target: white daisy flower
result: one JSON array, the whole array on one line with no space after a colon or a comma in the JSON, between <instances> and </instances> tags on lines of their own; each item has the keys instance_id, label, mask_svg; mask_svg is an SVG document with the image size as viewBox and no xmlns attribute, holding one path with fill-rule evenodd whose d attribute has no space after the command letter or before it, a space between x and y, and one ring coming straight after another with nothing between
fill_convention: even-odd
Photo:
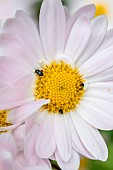
<instances>
[{"instance_id":1,"label":"white daisy flower","mask_svg":"<svg viewBox=\"0 0 113 170\"><path fill-rule=\"evenodd\" d=\"M91 159L97 159L102 161L106 161L108 154L107 147L98 129L107 130L113 129L113 73L112 69L113 65L113 40L112 36L113 32L111 30L107 32L107 20L106 16L99 16L94 19L95 11L95 5L88 5L80 9L70 18L60 0L44 0L41 9L39 23L39 32L30 18L23 11L18 11L13 19L8 19L5 24L3 29L3 33L0 37L0 47L2 51L2 55L0 58L0 80L2 88L0 91L0 109L15 109L15 113L11 114L14 126L19 123L26 122L26 131L27 135L25 145L25 156L28 161L31 162L38 156L45 159L48 158L57 160L58 163L62 170L78 169L80 160L79 153ZM7 129L12 127L10 125Z\"/></svg>"}]
</instances>

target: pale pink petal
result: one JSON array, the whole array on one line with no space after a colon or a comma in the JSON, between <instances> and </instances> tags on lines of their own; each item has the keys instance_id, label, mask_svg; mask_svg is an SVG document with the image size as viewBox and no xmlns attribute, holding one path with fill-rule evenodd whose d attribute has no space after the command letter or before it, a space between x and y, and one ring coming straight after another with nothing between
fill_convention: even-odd
<instances>
[{"instance_id":1,"label":"pale pink petal","mask_svg":"<svg viewBox=\"0 0 113 170\"><path fill-rule=\"evenodd\" d=\"M36 99L34 97L33 90L31 88L11 86L9 87L7 87L0 89L0 110L10 109L16 107L23 105L27 103L32 102Z\"/></svg>"},{"instance_id":2,"label":"pale pink petal","mask_svg":"<svg viewBox=\"0 0 113 170\"><path fill-rule=\"evenodd\" d=\"M89 124L98 129L105 130L112 130L113 128L113 113L111 113L113 109L113 104L109 102L107 102L103 100L98 99L90 97L84 97L83 101L81 101L80 105L77 110L78 114L80 114L82 118L86 120Z\"/></svg>"},{"instance_id":3,"label":"pale pink petal","mask_svg":"<svg viewBox=\"0 0 113 170\"><path fill-rule=\"evenodd\" d=\"M0 152L0 170L15 170L13 159L10 152L6 151L2 151L4 152Z\"/></svg>"},{"instance_id":4,"label":"pale pink petal","mask_svg":"<svg viewBox=\"0 0 113 170\"><path fill-rule=\"evenodd\" d=\"M17 10L16 15L14 19L7 19L4 25L3 32L8 33L10 33L16 36L18 35L22 40L24 42L26 42L26 44L30 50L31 50L33 55L31 56L32 60L33 60L37 62L39 61L37 60L44 58L44 54L43 52L41 43L40 38L38 32L38 30L32 20L27 14L22 11L18 11Z\"/></svg>"},{"instance_id":5,"label":"pale pink petal","mask_svg":"<svg viewBox=\"0 0 113 170\"><path fill-rule=\"evenodd\" d=\"M70 159L72 152L72 147L71 138L70 131L68 123L66 116L66 115L55 114L54 124L55 138L58 151L63 161L68 161Z\"/></svg>"},{"instance_id":6,"label":"pale pink petal","mask_svg":"<svg viewBox=\"0 0 113 170\"><path fill-rule=\"evenodd\" d=\"M15 141L11 133L7 132L8 133L4 133L0 135L0 151L5 150L9 151L9 153L10 151L13 157L14 157L17 152L16 142Z\"/></svg>"},{"instance_id":7,"label":"pale pink petal","mask_svg":"<svg viewBox=\"0 0 113 170\"><path fill-rule=\"evenodd\" d=\"M84 50L88 42L90 36L91 30L91 26L90 21L86 18L83 17L83 18L78 19L77 21L72 28L71 32L70 33L69 37L66 44L65 51L64 51L66 55L68 55L73 58L75 59L75 61L79 58L81 54ZM85 28L83 29L80 28Z\"/></svg>"},{"instance_id":8,"label":"pale pink petal","mask_svg":"<svg viewBox=\"0 0 113 170\"><path fill-rule=\"evenodd\" d=\"M33 114L26 119L25 122L25 128L26 134L30 131L34 124L36 120L37 114L38 113L35 113Z\"/></svg>"},{"instance_id":9,"label":"pale pink petal","mask_svg":"<svg viewBox=\"0 0 113 170\"><path fill-rule=\"evenodd\" d=\"M58 53L64 52L63 51L65 42L66 30L66 21L65 14L63 6L59 0L47 0L43 1L41 8L39 23L40 27L40 31L42 43L46 57L49 60L54 59L55 55Z\"/></svg>"},{"instance_id":10,"label":"pale pink petal","mask_svg":"<svg viewBox=\"0 0 113 170\"><path fill-rule=\"evenodd\" d=\"M97 159L102 161L106 161L108 157L108 150L104 140L103 139L101 135L98 130L94 128L84 121L77 113L73 112L73 114L71 111L71 114L72 120L79 136L83 144L92 155Z\"/></svg>"},{"instance_id":11,"label":"pale pink petal","mask_svg":"<svg viewBox=\"0 0 113 170\"><path fill-rule=\"evenodd\" d=\"M55 153L48 159L55 160L56 160L55 157Z\"/></svg>"},{"instance_id":12,"label":"pale pink petal","mask_svg":"<svg viewBox=\"0 0 113 170\"><path fill-rule=\"evenodd\" d=\"M27 165L26 158L25 160L24 152L18 152L18 154L16 156L15 161L14 159L15 163L16 170L21 170L21 168L25 168Z\"/></svg>"},{"instance_id":13,"label":"pale pink petal","mask_svg":"<svg viewBox=\"0 0 113 170\"><path fill-rule=\"evenodd\" d=\"M96 17L96 18L92 20L92 26L91 24L92 29L90 38L86 47L85 50L80 58L77 63L77 66L79 66L83 64L91 55L95 52L102 42L106 34L108 24L107 23L107 17L103 15L102 16ZM101 30L100 28L101 26Z\"/></svg>"},{"instance_id":14,"label":"pale pink petal","mask_svg":"<svg viewBox=\"0 0 113 170\"><path fill-rule=\"evenodd\" d=\"M110 47L95 54L88 60L82 65L81 66L79 69L81 72L82 73L83 73L86 78L93 76L107 70L108 69L112 67L113 67L113 46Z\"/></svg>"},{"instance_id":15,"label":"pale pink petal","mask_svg":"<svg viewBox=\"0 0 113 170\"><path fill-rule=\"evenodd\" d=\"M21 125L15 129L14 128L13 135L16 141L18 149L21 151L24 149L24 145L25 135L25 124L23 124Z\"/></svg>"},{"instance_id":16,"label":"pale pink petal","mask_svg":"<svg viewBox=\"0 0 113 170\"><path fill-rule=\"evenodd\" d=\"M29 64L30 67L31 65L31 68L36 68L38 65L38 58L37 60L33 57L34 55L32 51L29 47L25 42L25 41L22 40L20 36L6 33L4 33L0 35L0 49L1 47L0 54L3 56L12 56L16 58L20 58L18 59L22 58L26 60Z\"/></svg>"},{"instance_id":17,"label":"pale pink petal","mask_svg":"<svg viewBox=\"0 0 113 170\"><path fill-rule=\"evenodd\" d=\"M51 169L51 165L49 160L48 159L42 160L44 159L40 159L38 163L38 166L44 168L46 168L42 170L47 170L45 169L50 170ZM37 170L41 170L43 169L39 169Z\"/></svg>"},{"instance_id":18,"label":"pale pink petal","mask_svg":"<svg viewBox=\"0 0 113 170\"><path fill-rule=\"evenodd\" d=\"M41 123L38 129L37 134L38 137L36 143L36 151L37 155L40 155L38 156L45 159L48 158L53 155L54 152L56 147L54 132L54 114L47 114L43 121ZM37 122L38 124L38 121Z\"/></svg>"},{"instance_id":19,"label":"pale pink petal","mask_svg":"<svg viewBox=\"0 0 113 170\"><path fill-rule=\"evenodd\" d=\"M39 159L36 153L35 147L36 145L36 141L38 137L37 132L39 127L41 123L44 119L46 117L47 113L44 112L39 114L37 119L35 120L39 122L37 123L35 122L33 127L31 129L27 135L25 142L25 147L24 152L25 150L25 156L28 162L32 165L33 163L35 164Z\"/></svg>"},{"instance_id":20,"label":"pale pink petal","mask_svg":"<svg viewBox=\"0 0 113 170\"><path fill-rule=\"evenodd\" d=\"M27 75L25 76L24 76L21 78L15 81L17 82L13 83L16 85L14 86L25 86L23 87L27 86L25 87L30 87L33 79L33 75Z\"/></svg>"},{"instance_id":21,"label":"pale pink petal","mask_svg":"<svg viewBox=\"0 0 113 170\"><path fill-rule=\"evenodd\" d=\"M0 20L0 34L2 31L2 20Z\"/></svg>"},{"instance_id":22,"label":"pale pink petal","mask_svg":"<svg viewBox=\"0 0 113 170\"><path fill-rule=\"evenodd\" d=\"M25 61L21 59L18 60L17 58L9 57L2 56L4 57L0 57L0 82L3 83L1 84L5 86L14 84L17 80L29 74L30 76L30 73L32 77L32 71L26 62L27 61Z\"/></svg>"},{"instance_id":23,"label":"pale pink petal","mask_svg":"<svg viewBox=\"0 0 113 170\"><path fill-rule=\"evenodd\" d=\"M37 111L44 105L50 102L50 100L40 99L42 100L37 100L33 102L31 102L20 107L15 110L14 119L14 123L13 121L14 124L22 122L28 117Z\"/></svg>"},{"instance_id":24,"label":"pale pink petal","mask_svg":"<svg viewBox=\"0 0 113 170\"><path fill-rule=\"evenodd\" d=\"M21 124L14 124L16 125L12 125L4 127L0 127L0 131L11 130L12 130L19 126Z\"/></svg>"},{"instance_id":25,"label":"pale pink petal","mask_svg":"<svg viewBox=\"0 0 113 170\"><path fill-rule=\"evenodd\" d=\"M19 169L24 170L42 170L44 167L45 169L44 170L50 170L51 166L49 160L45 160L39 159L38 158L37 163L30 165L28 161L27 163L26 160L24 156L24 153L23 152L19 152L16 157L15 162L16 170L21 170Z\"/></svg>"},{"instance_id":26,"label":"pale pink petal","mask_svg":"<svg viewBox=\"0 0 113 170\"><path fill-rule=\"evenodd\" d=\"M38 165L24 168L21 170L51 170L51 169L46 163L44 160L41 160L38 164Z\"/></svg>"},{"instance_id":27,"label":"pale pink petal","mask_svg":"<svg viewBox=\"0 0 113 170\"><path fill-rule=\"evenodd\" d=\"M64 162L61 158L57 150L55 153L56 159L56 160L58 164L62 170L74 170L74 169L78 170L79 168L80 163L80 159L79 154L75 151L73 149L72 155L68 162Z\"/></svg>"},{"instance_id":28,"label":"pale pink petal","mask_svg":"<svg viewBox=\"0 0 113 170\"><path fill-rule=\"evenodd\" d=\"M72 140L72 145L75 150L82 155L90 159L95 159L93 155L91 155L91 154L85 147L81 141L77 133L76 129L73 124L72 120L71 119L69 114L68 116L68 120L71 134Z\"/></svg>"},{"instance_id":29,"label":"pale pink petal","mask_svg":"<svg viewBox=\"0 0 113 170\"><path fill-rule=\"evenodd\" d=\"M113 29L111 29L107 31L105 38L98 50L99 51L109 47L113 45Z\"/></svg>"}]
</instances>

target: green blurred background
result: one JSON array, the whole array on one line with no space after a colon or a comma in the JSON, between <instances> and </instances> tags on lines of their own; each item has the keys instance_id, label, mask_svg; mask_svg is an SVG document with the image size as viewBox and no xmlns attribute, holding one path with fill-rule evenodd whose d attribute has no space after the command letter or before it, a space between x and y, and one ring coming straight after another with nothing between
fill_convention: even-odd
<instances>
[{"instance_id":1,"label":"green blurred background","mask_svg":"<svg viewBox=\"0 0 113 170\"><path fill-rule=\"evenodd\" d=\"M107 132L105 132L101 131L102 134L107 144L109 151L109 157L107 161L107 162L96 161L87 159L85 158L81 158L81 165L79 170L113 170L113 131ZM40 9L42 1L43 0L37 0L37 2L32 6L35 12L35 17L37 18L39 17ZM53 168L53 170L60 170L60 169L55 161L51 161ZM68 1L70 0L62 0L63 5L67 6L69 8L71 4L70 5L71 1L72 0ZM78 4L80 2L77 2L77 6ZM76 4L74 1L74 5ZM76 10L76 7L75 8ZM99 11L98 12L99 14ZM101 11L100 12L101 14Z\"/></svg>"}]
</instances>

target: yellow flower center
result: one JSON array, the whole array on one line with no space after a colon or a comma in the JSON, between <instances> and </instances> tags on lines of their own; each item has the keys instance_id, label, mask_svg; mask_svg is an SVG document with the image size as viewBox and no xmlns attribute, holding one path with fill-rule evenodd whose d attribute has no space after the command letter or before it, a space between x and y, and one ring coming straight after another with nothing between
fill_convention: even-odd
<instances>
[{"instance_id":1,"label":"yellow flower center","mask_svg":"<svg viewBox=\"0 0 113 170\"><path fill-rule=\"evenodd\" d=\"M100 15L107 15L108 16L109 15L108 8L106 4L96 4L96 10L95 17L96 17Z\"/></svg>"},{"instance_id":2,"label":"yellow flower center","mask_svg":"<svg viewBox=\"0 0 113 170\"><path fill-rule=\"evenodd\" d=\"M4 110L0 110L0 127L4 127L12 125L10 124L12 123L8 123L7 120L7 115L8 111ZM0 131L0 133L3 133L8 131Z\"/></svg>"},{"instance_id":3,"label":"yellow flower center","mask_svg":"<svg viewBox=\"0 0 113 170\"><path fill-rule=\"evenodd\" d=\"M44 109L47 109L50 113L55 112L53 113L58 113L62 114L70 111L76 108L80 101L80 100L84 94L85 90L84 89L84 83L85 81L77 68L73 68L69 65L63 62L64 61L58 62L54 61L49 65L45 65L43 69L41 69L41 71L38 70L36 75L37 77L36 81L35 94L36 99L50 99L50 103L44 106Z\"/></svg>"}]
</instances>

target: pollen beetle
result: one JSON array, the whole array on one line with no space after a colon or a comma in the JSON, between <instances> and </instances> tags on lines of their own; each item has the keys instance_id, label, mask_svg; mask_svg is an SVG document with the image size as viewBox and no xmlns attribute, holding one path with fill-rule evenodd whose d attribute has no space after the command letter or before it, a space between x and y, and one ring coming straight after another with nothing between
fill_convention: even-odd
<instances>
[{"instance_id":1,"label":"pollen beetle","mask_svg":"<svg viewBox=\"0 0 113 170\"><path fill-rule=\"evenodd\" d=\"M80 86L84 87L84 83L80 83L82 84Z\"/></svg>"},{"instance_id":2,"label":"pollen beetle","mask_svg":"<svg viewBox=\"0 0 113 170\"><path fill-rule=\"evenodd\" d=\"M37 75L42 76L43 76L43 72L40 70L36 69L35 72Z\"/></svg>"},{"instance_id":3,"label":"pollen beetle","mask_svg":"<svg viewBox=\"0 0 113 170\"><path fill-rule=\"evenodd\" d=\"M62 114L63 114L63 110L61 109L59 109L59 113Z\"/></svg>"}]
</instances>

